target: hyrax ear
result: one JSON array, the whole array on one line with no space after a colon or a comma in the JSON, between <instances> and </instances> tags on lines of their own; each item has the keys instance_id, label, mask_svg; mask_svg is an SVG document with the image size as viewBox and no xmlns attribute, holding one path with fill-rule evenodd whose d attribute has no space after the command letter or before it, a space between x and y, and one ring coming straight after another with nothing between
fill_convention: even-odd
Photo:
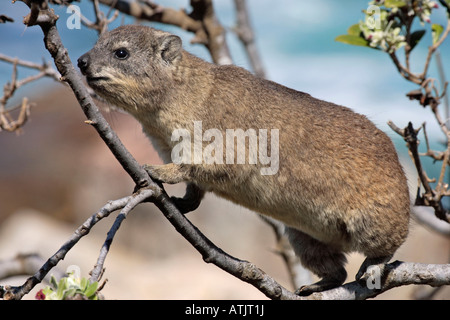
<instances>
[{"instance_id":1,"label":"hyrax ear","mask_svg":"<svg viewBox=\"0 0 450 320\"><path fill-rule=\"evenodd\" d=\"M182 42L180 38L178 36L172 35L167 35L169 36L164 36L161 40L160 44L160 48L161 56L163 60L170 63L171 62L179 56L181 55L182 46Z\"/></svg>"}]
</instances>

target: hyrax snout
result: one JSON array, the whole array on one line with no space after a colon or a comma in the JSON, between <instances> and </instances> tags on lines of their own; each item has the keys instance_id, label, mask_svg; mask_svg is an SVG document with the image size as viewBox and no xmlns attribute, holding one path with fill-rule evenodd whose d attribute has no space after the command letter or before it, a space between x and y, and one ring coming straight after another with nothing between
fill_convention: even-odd
<instances>
[{"instance_id":1,"label":"hyrax snout","mask_svg":"<svg viewBox=\"0 0 450 320\"><path fill-rule=\"evenodd\" d=\"M363 253L367 258L357 275L358 279L362 277L367 265L386 263L407 237L410 203L406 179L392 143L389 138L364 116L356 113L345 107L317 99L309 95L254 76L249 72L233 65L219 66L204 61L183 50L180 37L145 26L127 25L101 35L94 48L78 59L78 64L88 83L101 97L135 117L139 122L166 164L146 167L152 177L166 183L188 182L187 195L177 203L184 212L195 208L205 191L209 191L283 223L292 247L305 266L322 278L319 282L300 288L299 294L307 294L339 286L346 280L345 253L355 251ZM194 204L189 208L191 199Z\"/></svg>"}]
</instances>

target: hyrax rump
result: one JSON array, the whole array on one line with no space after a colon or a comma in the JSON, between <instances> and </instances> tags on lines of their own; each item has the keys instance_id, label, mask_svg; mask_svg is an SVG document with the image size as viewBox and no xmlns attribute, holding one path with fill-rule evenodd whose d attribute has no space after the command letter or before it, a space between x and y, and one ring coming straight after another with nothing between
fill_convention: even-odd
<instances>
[{"instance_id":1,"label":"hyrax rump","mask_svg":"<svg viewBox=\"0 0 450 320\"><path fill-rule=\"evenodd\" d=\"M188 182L188 191L194 192L199 199L205 191L211 191L218 195L283 223L290 243L304 266L322 278L319 282L300 288L297 293L304 295L342 285L346 278L345 253L354 251L361 252L367 257L357 275L357 280L363 276L368 265L387 263L408 234L410 202L406 179L392 143L389 138L364 116L356 113L347 108L317 99L309 95L254 76L249 72L233 65L219 66L204 61L183 50L180 37L145 26L127 25L103 34L91 50L78 59L78 64L88 83L99 96L134 116L139 122L166 164L146 167L152 177L166 183ZM211 154L217 160L218 151L226 150L227 129L241 129L245 132L267 130L267 145L271 153L278 152L276 168L272 174L262 174L261 169L269 167L259 161L242 163L222 161L206 162L193 159L195 151L186 162L171 162L172 149L180 143L180 139L172 139L172 134L181 130L195 137L194 126L200 123L203 131L211 129L222 134L223 140L216 135L210 140L203 138L203 152L212 141L224 143ZM278 129L278 144L271 144L269 131ZM250 143L245 143L246 153L250 152ZM187 194L183 200L197 197Z\"/></svg>"}]
</instances>

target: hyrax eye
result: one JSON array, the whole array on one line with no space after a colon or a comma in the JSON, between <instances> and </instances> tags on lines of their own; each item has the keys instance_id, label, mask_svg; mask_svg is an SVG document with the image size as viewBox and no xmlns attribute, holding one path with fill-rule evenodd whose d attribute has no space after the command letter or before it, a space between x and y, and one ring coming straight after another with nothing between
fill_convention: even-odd
<instances>
[{"instance_id":1,"label":"hyrax eye","mask_svg":"<svg viewBox=\"0 0 450 320\"><path fill-rule=\"evenodd\" d=\"M114 53L114 57L121 60L127 59L129 56L129 54L127 50L123 48L119 48L121 49L117 49Z\"/></svg>"}]
</instances>

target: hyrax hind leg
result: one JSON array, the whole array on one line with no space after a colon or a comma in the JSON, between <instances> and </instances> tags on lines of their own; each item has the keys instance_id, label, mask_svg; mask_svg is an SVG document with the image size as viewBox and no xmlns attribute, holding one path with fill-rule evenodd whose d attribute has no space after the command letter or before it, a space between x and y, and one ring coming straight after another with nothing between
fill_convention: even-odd
<instances>
[{"instance_id":1,"label":"hyrax hind leg","mask_svg":"<svg viewBox=\"0 0 450 320\"><path fill-rule=\"evenodd\" d=\"M347 275L344 266L346 262L346 258L344 254L324 244L304 233L293 228L286 227L286 234L290 243L303 266L310 270L323 279L313 284L303 286L296 291L296 294L301 295L308 295L314 292L318 292L334 288L343 284Z\"/></svg>"}]
</instances>

